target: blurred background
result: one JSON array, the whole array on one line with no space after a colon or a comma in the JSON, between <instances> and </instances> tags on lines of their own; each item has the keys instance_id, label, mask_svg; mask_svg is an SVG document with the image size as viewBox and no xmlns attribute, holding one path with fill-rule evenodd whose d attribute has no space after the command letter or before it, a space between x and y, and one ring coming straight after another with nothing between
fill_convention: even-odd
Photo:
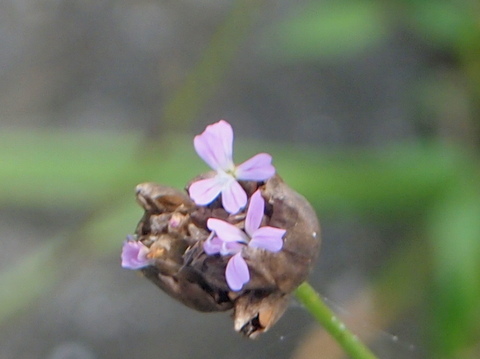
<instances>
[{"instance_id":1,"label":"blurred background","mask_svg":"<svg viewBox=\"0 0 480 359\"><path fill-rule=\"evenodd\" d=\"M136 183L153 181L182 188L190 179L208 169L195 153L191 139L209 124L224 118L233 125L236 137L235 156L237 164L260 151L271 153L279 175L313 204L322 224L323 249L309 281L356 334L367 342L380 358L480 358L480 121L480 3L470 0L324 0L320 1L220 0L5 0L0 3L0 359L221 358L343 358L341 350L294 300L282 321L257 341L248 341L235 333L228 313L202 314L181 306L135 272L121 269L119 256L125 235L132 233L142 213L133 196Z\"/></svg>"}]
</instances>

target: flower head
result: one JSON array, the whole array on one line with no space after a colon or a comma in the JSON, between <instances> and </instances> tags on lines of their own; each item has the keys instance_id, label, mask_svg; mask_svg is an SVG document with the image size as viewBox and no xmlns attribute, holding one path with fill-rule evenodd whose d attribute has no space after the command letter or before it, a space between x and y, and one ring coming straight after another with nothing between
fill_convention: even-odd
<instances>
[{"instance_id":1,"label":"flower head","mask_svg":"<svg viewBox=\"0 0 480 359\"><path fill-rule=\"evenodd\" d=\"M239 291L250 280L250 276L247 264L242 256L241 250L246 246L267 250L273 252L277 252L281 250L283 246L283 236L287 230L268 226L261 227L261 223L264 215L264 200L259 189L252 196L249 205L245 222L245 232L237 227L220 219L212 218L208 219L207 226L214 234L205 241L204 248L205 252L210 255L216 254L227 255L233 255L228 261L225 273L226 281L232 291Z\"/></svg>"},{"instance_id":2,"label":"flower head","mask_svg":"<svg viewBox=\"0 0 480 359\"><path fill-rule=\"evenodd\" d=\"M149 248L139 241L137 241L127 238L123 245L121 257L122 261L122 267L128 269L132 269L134 270L143 268L153 263L152 259L147 258L147 254L149 253Z\"/></svg>"},{"instance_id":3,"label":"flower head","mask_svg":"<svg viewBox=\"0 0 480 359\"><path fill-rule=\"evenodd\" d=\"M222 196L222 204L225 210L232 214L236 213L247 204L247 195L237 180L264 181L268 179L275 174L275 169L271 163L272 159L270 155L265 153L261 153L254 156L236 167L233 161L233 131L231 125L227 122L222 120L214 124L207 126L205 130L202 134L196 136L194 140L194 146L197 153L211 168L217 172L213 178L209 178L197 181L191 184L189 188L189 192L190 196L197 205L207 205L217 198L220 193Z\"/></svg>"}]
</instances>

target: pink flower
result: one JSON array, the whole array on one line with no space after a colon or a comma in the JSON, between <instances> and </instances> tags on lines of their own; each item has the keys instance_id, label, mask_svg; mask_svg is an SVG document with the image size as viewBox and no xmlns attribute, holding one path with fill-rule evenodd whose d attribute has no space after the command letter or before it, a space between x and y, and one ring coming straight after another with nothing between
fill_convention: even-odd
<instances>
[{"instance_id":1,"label":"pink flower","mask_svg":"<svg viewBox=\"0 0 480 359\"><path fill-rule=\"evenodd\" d=\"M217 198L219 194L222 194L222 204L225 210L232 214L236 213L246 205L247 201L247 195L237 180L261 181L265 181L275 174L275 169L271 163L272 159L270 155L265 153L258 154L236 167L232 159L233 153L233 131L231 125L222 119L221 121L208 126L202 134L196 136L194 140L194 146L197 153L217 174L212 178L205 179L192 183L189 189L190 196L197 205L207 205Z\"/></svg>"},{"instance_id":2,"label":"pink flower","mask_svg":"<svg viewBox=\"0 0 480 359\"><path fill-rule=\"evenodd\" d=\"M140 269L149 265L153 264L154 260L147 258L147 254L149 253L149 248L141 242L129 239L126 240L123 245L121 257L122 261L122 267L128 269L134 269L132 270Z\"/></svg>"},{"instance_id":3,"label":"pink flower","mask_svg":"<svg viewBox=\"0 0 480 359\"><path fill-rule=\"evenodd\" d=\"M245 220L245 232L237 227L220 219L212 218L208 219L207 225L214 235L208 238L204 244L204 251L209 255L219 254L222 255L233 255L229 260L226 267L225 275L227 283L232 291L239 291L250 280L250 276L247 264L242 255L241 250L246 246L267 250L273 252L277 252L281 250L283 246L283 237L287 230L268 226L260 227L264 212L264 200L259 189L252 195Z\"/></svg>"}]
</instances>

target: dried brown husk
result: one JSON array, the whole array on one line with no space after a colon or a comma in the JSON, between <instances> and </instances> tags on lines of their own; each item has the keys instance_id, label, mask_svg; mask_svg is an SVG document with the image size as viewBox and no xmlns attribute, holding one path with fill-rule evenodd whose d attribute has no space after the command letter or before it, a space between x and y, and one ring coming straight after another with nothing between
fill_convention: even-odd
<instances>
[{"instance_id":1,"label":"dried brown husk","mask_svg":"<svg viewBox=\"0 0 480 359\"><path fill-rule=\"evenodd\" d=\"M230 291L225 279L225 268L230 256L208 255L203 251L203 244L210 234L206 226L207 218L219 218L244 229L245 210L235 215L228 214L222 207L219 199L204 207L195 205L185 191L152 183L144 183L137 186L137 202L146 210L136 229L136 238L151 249L148 256L156 260L154 264L142 269L144 275L171 296L191 308L204 312L225 311L234 308L234 329L252 339L267 330L281 317L288 305L291 293L306 279L318 254L320 245L320 228L315 212L305 199L285 184L279 176L275 175L265 182L240 181L249 198L259 188L266 203L262 226L266 225L286 229L282 251L275 253L245 246L242 255L248 266L251 280L238 292ZM215 174L208 173L195 179L207 178Z\"/></svg>"}]
</instances>

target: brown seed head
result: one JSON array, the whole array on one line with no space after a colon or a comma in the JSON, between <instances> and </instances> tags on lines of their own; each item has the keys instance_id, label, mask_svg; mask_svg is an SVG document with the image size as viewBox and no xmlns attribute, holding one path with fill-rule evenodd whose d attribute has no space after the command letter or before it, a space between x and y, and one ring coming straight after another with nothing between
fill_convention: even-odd
<instances>
[{"instance_id":1,"label":"brown seed head","mask_svg":"<svg viewBox=\"0 0 480 359\"><path fill-rule=\"evenodd\" d=\"M222 207L219 199L204 207L196 206L185 192L153 183L143 183L136 187L137 201L145 211L136 229L137 239L150 248L149 258L155 258L155 263L141 270L146 277L171 296L194 309L207 312L234 309L234 329L248 337L254 338L271 327L282 315L288 305L291 292L306 279L318 254L320 243L320 228L315 212L307 201L283 182L279 176L275 175L264 183L250 182L240 182L249 197L259 188L266 203L262 225L285 229L283 249L276 253L246 246L241 253L248 266L251 280L238 292L232 292L225 281L225 269L230 256L208 255L203 251L203 244L210 234L206 225L208 218L218 218L244 229L245 211L230 216ZM196 179L206 178L212 174L208 173Z\"/></svg>"}]
</instances>

